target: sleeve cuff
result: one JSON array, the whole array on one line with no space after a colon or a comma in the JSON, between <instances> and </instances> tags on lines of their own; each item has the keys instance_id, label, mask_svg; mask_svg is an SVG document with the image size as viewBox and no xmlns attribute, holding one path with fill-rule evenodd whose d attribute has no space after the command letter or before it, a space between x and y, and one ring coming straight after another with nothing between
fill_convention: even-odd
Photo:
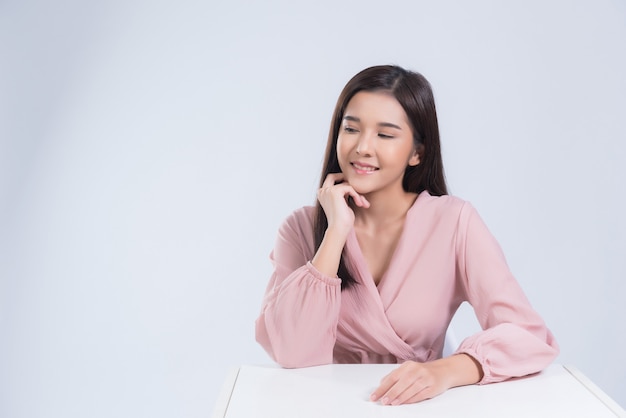
<instances>
[{"instance_id":1,"label":"sleeve cuff","mask_svg":"<svg viewBox=\"0 0 626 418\"><path fill-rule=\"evenodd\" d=\"M336 277L331 277L326 275L322 273L314 267L310 261L307 261L306 267L309 271L312 276L321 281L331 286L340 286L342 280Z\"/></svg>"}]
</instances>

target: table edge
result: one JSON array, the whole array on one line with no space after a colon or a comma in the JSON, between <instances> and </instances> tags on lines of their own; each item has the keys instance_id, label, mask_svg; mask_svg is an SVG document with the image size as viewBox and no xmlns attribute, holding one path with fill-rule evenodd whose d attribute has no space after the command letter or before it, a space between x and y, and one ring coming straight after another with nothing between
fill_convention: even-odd
<instances>
[{"instance_id":1,"label":"table edge","mask_svg":"<svg viewBox=\"0 0 626 418\"><path fill-rule=\"evenodd\" d=\"M626 418L626 411L614 400L608 395L575 366L562 364L560 366L568 372L574 378L580 383L594 396L608 408L612 412L618 417ZM220 393L216 402L212 418L225 418L228 408L241 367L241 366L231 368L222 386Z\"/></svg>"},{"instance_id":2,"label":"table edge","mask_svg":"<svg viewBox=\"0 0 626 418\"><path fill-rule=\"evenodd\" d=\"M594 396L609 409L619 417L626 417L626 411L615 401L575 366L567 364L561 366L567 371L587 389Z\"/></svg>"},{"instance_id":3,"label":"table edge","mask_svg":"<svg viewBox=\"0 0 626 418\"><path fill-rule=\"evenodd\" d=\"M217 399L212 417L215 418L224 418L226 415L230 401L241 367L233 367L229 372L223 384L219 395Z\"/></svg>"}]
</instances>

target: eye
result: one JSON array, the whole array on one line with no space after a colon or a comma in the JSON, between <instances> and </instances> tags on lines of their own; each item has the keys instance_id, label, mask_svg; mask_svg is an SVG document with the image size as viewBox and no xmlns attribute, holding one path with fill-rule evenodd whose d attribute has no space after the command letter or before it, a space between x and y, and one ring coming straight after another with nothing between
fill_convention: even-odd
<instances>
[{"instance_id":1,"label":"eye","mask_svg":"<svg viewBox=\"0 0 626 418\"><path fill-rule=\"evenodd\" d=\"M378 136L383 139L390 139L394 138L394 136L382 133L378 133Z\"/></svg>"},{"instance_id":2,"label":"eye","mask_svg":"<svg viewBox=\"0 0 626 418\"><path fill-rule=\"evenodd\" d=\"M357 133L358 131L358 130L352 127L346 125L345 127L344 125L344 131L347 133Z\"/></svg>"}]
</instances>

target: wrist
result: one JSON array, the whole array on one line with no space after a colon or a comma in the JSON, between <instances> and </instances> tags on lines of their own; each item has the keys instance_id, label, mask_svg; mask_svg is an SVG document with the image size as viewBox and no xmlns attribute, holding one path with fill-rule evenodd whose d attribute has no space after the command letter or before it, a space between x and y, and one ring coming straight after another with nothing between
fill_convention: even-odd
<instances>
[{"instance_id":1,"label":"wrist","mask_svg":"<svg viewBox=\"0 0 626 418\"><path fill-rule=\"evenodd\" d=\"M463 353L459 353L448 357L437 360L440 364L444 371L449 388L474 384L479 383L483 376L482 367L478 361L468 354Z\"/></svg>"},{"instance_id":2,"label":"wrist","mask_svg":"<svg viewBox=\"0 0 626 418\"><path fill-rule=\"evenodd\" d=\"M342 248L348 235L352 229L354 225L346 225L339 223L333 223L328 225L324 235L324 239L335 240L339 240L342 244Z\"/></svg>"},{"instance_id":3,"label":"wrist","mask_svg":"<svg viewBox=\"0 0 626 418\"><path fill-rule=\"evenodd\" d=\"M341 257L347 236L347 232L343 232L341 229L327 228L321 243L316 253L311 261L312 265L320 272L331 277L336 277L337 275Z\"/></svg>"}]
</instances>

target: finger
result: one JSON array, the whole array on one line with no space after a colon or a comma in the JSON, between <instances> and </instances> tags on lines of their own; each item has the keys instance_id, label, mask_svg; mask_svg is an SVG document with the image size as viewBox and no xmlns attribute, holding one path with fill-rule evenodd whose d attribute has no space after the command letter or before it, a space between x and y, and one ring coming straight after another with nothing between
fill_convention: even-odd
<instances>
[{"instance_id":1,"label":"finger","mask_svg":"<svg viewBox=\"0 0 626 418\"><path fill-rule=\"evenodd\" d=\"M411 389L414 385L414 382L409 381L405 379L401 379L396 382L381 398L381 403L384 405L397 405L401 404L404 400L413 397L414 391L419 389L417 388L412 391Z\"/></svg>"},{"instance_id":2,"label":"finger","mask_svg":"<svg viewBox=\"0 0 626 418\"><path fill-rule=\"evenodd\" d=\"M394 371L393 375L389 376L389 380L395 380L395 382L381 398L381 403L387 405L399 405L412 397L416 393L423 389L425 385L422 378L419 366L416 370L415 364L411 363L406 363Z\"/></svg>"},{"instance_id":3,"label":"finger","mask_svg":"<svg viewBox=\"0 0 626 418\"><path fill-rule=\"evenodd\" d=\"M375 402L380 400L384 394L388 391L391 386L388 386L381 383L381 385L372 392L370 396L370 400Z\"/></svg>"},{"instance_id":4,"label":"finger","mask_svg":"<svg viewBox=\"0 0 626 418\"><path fill-rule=\"evenodd\" d=\"M370 207L370 202L362 195L358 195L359 197L358 202L356 199L354 203L361 207L368 208Z\"/></svg>"},{"instance_id":5,"label":"finger","mask_svg":"<svg viewBox=\"0 0 626 418\"><path fill-rule=\"evenodd\" d=\"M364 196L360 194L348 183L342 183L334 186L333 189L343 193L345 198L351 197L353 201L357 206L366 208L370 207L370 203Z\"/></svg>"},{"instance_id":6,"label":"finger","mask_svg":"<svg viewBox=\"0 0 626 418\"><path fill-rule=\"evenodd\" d=\"M325 179L320 190L327 190L336 185L339 184L345 180L345 175L342 173L329 173ZM368 200L363 196L359 194L355 193L350 193L354 201L357 206L362 207L369 208L370 204ZM346 189L341 189L344 190L344 194Z\"/></svg>"},{"instance_id":7,"label":"finger","mask_svg":"<svg viewBox=\"0 0 626 418\"><path fill-rule=\"evenodd\" d=\"M400 404L408 404L420 402L429 399L433 398L436 394L433 392L433 388L429 386L426 386L412 395L412 396L407 399L403 399Z\"/></svg>"},{"instance_id":8,"label":"finger","mask_svg":"<svg viewBox=\"0 0 626 418\"><path fill-rule=\"evenodd\" d=\"M398 403L410 398L420 389L427 385L423 380L423 368L421 364L412 361L408 361L382 378L380 386L376 389L372 395L373 398L380 399L382 404L390 404L395 401ZM412 391L408 393L398 401L395 400L410 387L417 384L420 387L415 387Z\"/></svg>"},{"instance_id":9,"label":"finger","mask_svg":"<svg viewBox=\"0 0 626 418\"><path fill-rule=\"evenodd\" d=\"M393 398L392 399L392 395L387 396L390 398L389 405L397 405L415 403L432 397L431 393L431 389L429 386L425 386L423 381L418 381L413 382L403 391ZM383 400L384 399L387 395L383 396Z\"/></svg>"},{"instance_id":10,"label":"finger","mask_svg":"<svg viewBox=\"0 0 626 418\"><path fill-rule=\"evenodd\" d=\"M333 195L337 197L341 196L347 199L351 196L357 206L362 206L364 198L354 190L354 189L350 184L346 183L340 183L329 187L320 189L319 193L328 193ZM369 204L369 202L366 203Z\"/></svg>"},{"instance_id":11,"label":"finger","mask_svg":"<svg viewBox=\"0 0 626 418\"><path fill-rule=\"evenodd\" d=\"M388 374L381 379L380 384L378 388L374 390L370 396L370 400L377 401L381 399L383 395L387 393L390 388L397 382L398 378L396 377L398 368L392 372Z\"/></svg>"},{"instance_id":12,"label":"finger","mask_svg":"<svg viewBox=\"0 0 626 418\"><path fill-rule=\"evenodd\" d=\"M349 184L345 183L340 183L321 187L317 193L318 197L330 194L336 196L341 196L345 197L351 192L352 188Z\"/></svg>"},{"instance_id":13,"label":"finger","mask_svg":"<svg viewBox=\"0 0 626 418\"><path fill-rule=\"evenodd\" d=\"M360 195L354 190L352 186L347 183L340 183L330 187L320 189L320 192L330 194L337 197L341 196L347 199L350 195L354 199L360 198Z\"/></svg>"},{"instance_id":14,"label":"finger","mask_svg":"<svg viewBox=\"0 0 626 418\"><path fill-rule=\"evenodd\" d=\"M341 189L344 190L346 194L343 196L347 198L350 197L353 199L354 204L355 204L360 207L364 207L367 203L369 206L369 202L361 195L356 192L352 187L353 186L346 185L346 189Z\"/></svg>"},{"instance_id":15,"label":"finger","mask_svg":"<svg viewBox=\"0 0 626 418\"><path fill-rule=\"evenodd\" d=\"M332 187L333 186L339 182L340 182L344 181L345 177L343 173L331 173L326 176L326 177L322 185L322 188Z\"/></svg>"}]
</instances>

